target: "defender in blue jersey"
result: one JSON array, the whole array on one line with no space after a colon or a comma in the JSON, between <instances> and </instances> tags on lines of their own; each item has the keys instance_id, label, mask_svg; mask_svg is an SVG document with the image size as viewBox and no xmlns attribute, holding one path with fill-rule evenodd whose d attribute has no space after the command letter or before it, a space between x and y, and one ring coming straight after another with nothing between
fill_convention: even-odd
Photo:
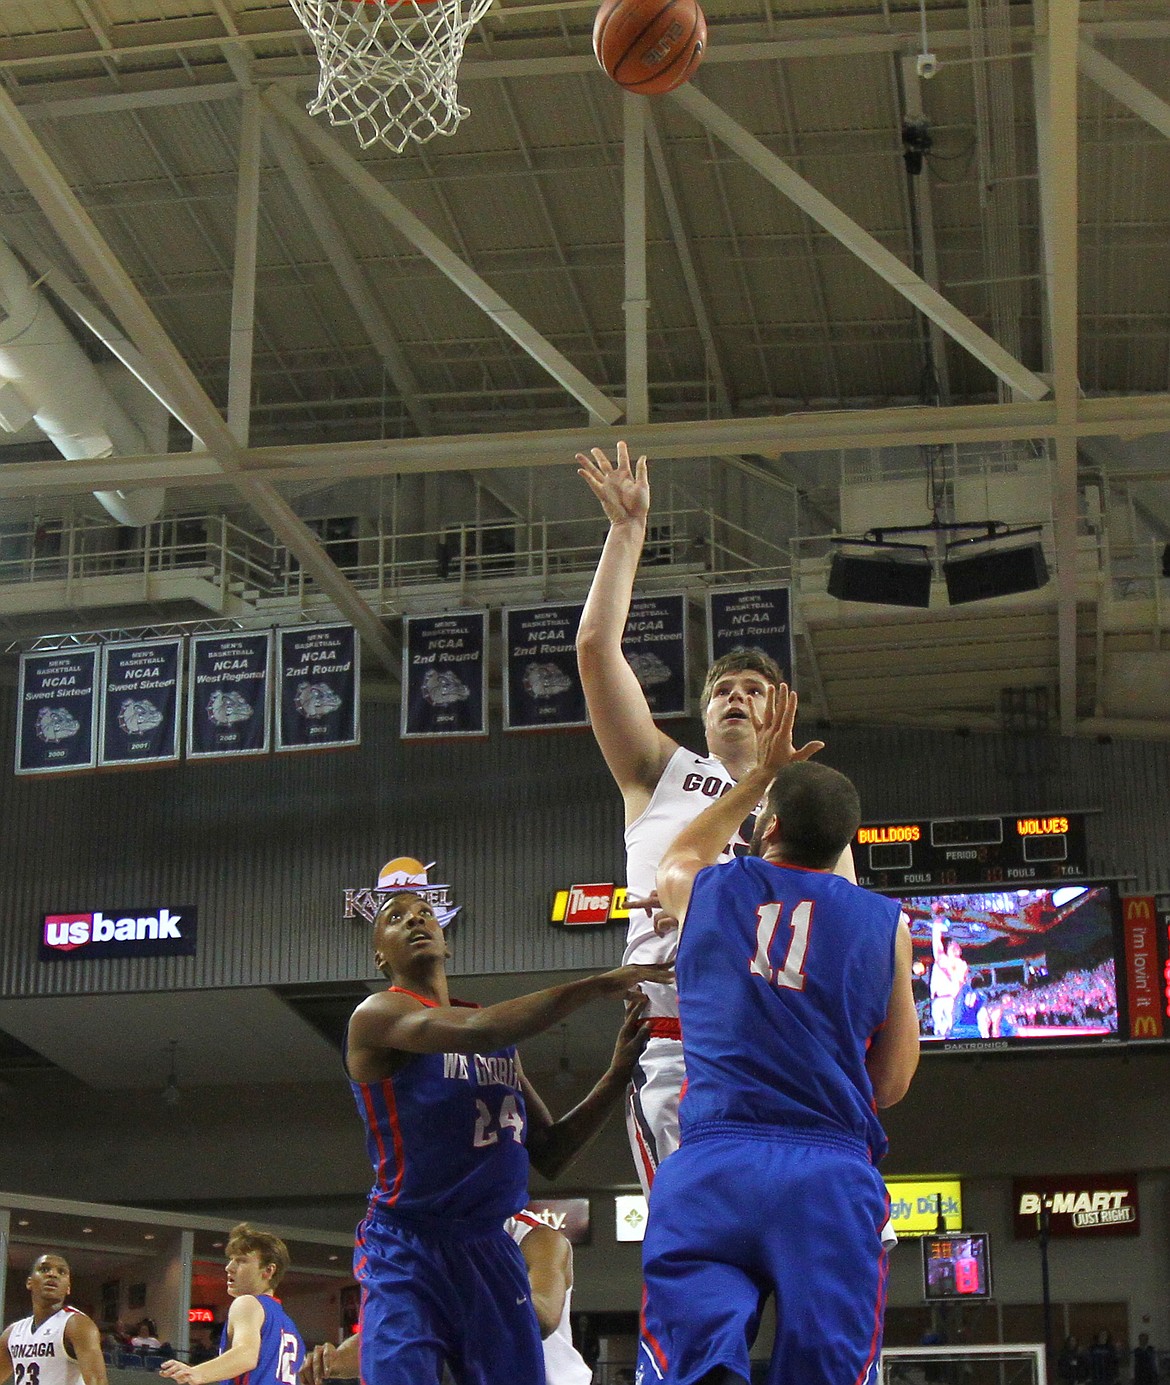
<instances>
[{"instance_id":1,"label":"defender in blue jersey","mask_svg":"<svg viewBox=\"0 0 1170 1385\"><path fill-rule=\"evenodd\" d=\"M861 819L856 790L845 777L821 764L791 761L795 697L782 688L769 702L759 729L759 765L680 833L659 867L658 888L664 908L683 921L676 962L687 1084L680 1108L681 1145L659 1170L651 1196L643 1263L647 1297L639 1366L641 1385L747 1385L750 1349L767 1295L775 1296L777 1330L768 1385L870 1385L877 1377L885 1296L887 1196L875 1166L887 1146L875 1109L902 1098L918 1061L918 1025L911 987L911 941L897 905L830 873ZM768 789L753 844L756 855L712 866L732 830Z\"/></svg>"},{"instance_id":2,"label":"defender in blue jersey","mask_svg":"<svg viewBox=\"0 0 1170 1385\"><path fill-rule=\"evenodd\" d=\"M392 985L358 1005L347 1028L346 1064L376 1177L367 1215L358 1230L353 1271L362 1287L360 1368L364 1385L439 1385L446 1364L460 1385L544 1385L542 1344L523 1257L502 1223L526 1204L530 1161L549 1178L567 1166L620 1101L644 1038L644 996L631 1000L609 1069L584 1100L556 1122L524 1076L513 1044L551 1027L591 999L626 996L639 983L672 980L672 967L634 965L480 1009L450 1001L445 971L446 945L435 913L421 896L407 891L388 898L374 919L374 961Z\"/></svg>"},{"instance_id":3,"label":"defender in blue jersey","mask_svg":"<svg viewBox=\"0 0 1170 1385\"><path fill-rule=\"evenodd\" d=\"M232 1380L242 1385L296 1385L305 1347L295 1324L273 1294L288 1267L290 1257L285 1243L278 1237L242 1223L233 1228L226 1245L228 1293L232 1300L217 1357L194 1366L175 1360L165 1362L159 1372L182 1385L209 1385L213 1382Z\"/></svg>"}]
</instances>

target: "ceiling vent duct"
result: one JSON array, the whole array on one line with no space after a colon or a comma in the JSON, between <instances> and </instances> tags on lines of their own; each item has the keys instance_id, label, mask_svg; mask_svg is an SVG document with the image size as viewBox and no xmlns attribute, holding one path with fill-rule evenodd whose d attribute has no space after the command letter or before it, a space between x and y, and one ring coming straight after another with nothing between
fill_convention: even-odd
<instances>
[{"instance_id":1,"label":"ceiling vent duct","mask_svg":"<svg viewBox=\"0 0 1170 1385\"><path fill-rule=\"evenodd\" d=\"M0 240L0 394L0 429L15 432L31 419L68 461L147 453L152 450L142 429L116 400L95 365L87 357L51 303L6 244ZM163 488L94 492L97 499L118 523L134 527L146 526L161 514L166 494Z\"/></svg>"}]
</instances>

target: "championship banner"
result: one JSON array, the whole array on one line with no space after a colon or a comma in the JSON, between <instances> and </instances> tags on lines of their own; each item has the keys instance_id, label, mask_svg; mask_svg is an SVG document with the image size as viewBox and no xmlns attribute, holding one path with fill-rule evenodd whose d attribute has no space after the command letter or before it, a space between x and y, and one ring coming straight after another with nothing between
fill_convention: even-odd
<instances>
[{"instance_id":1,"label":"championship banner","mask_svg":"<svg viewBox=\"0 0 1170 1385\"><path fill-rule=\"evenodd\" d=\"M197 635L191 638L190 694L187 727L187 756L191 759L263 754L270 749L271 728L270 685L271 681L272 631L253 633Z\"/></svg>"},{"instance_id":2,"label":"championship banner","mask_svg":"<svg viewBox=\"0 0 1170 1385\"><path fill-rule=\"evenodd\" d=\"M657 719L686 715L687 675L686 598L684 593L633 598L622 641L622 648L638 680L653 716Z\"/></svg>"},{"instance_id":3,"label":"championship banner","mask_svg":"<svg viewBox=\"0 0 1170 1385\"><path fill-rule=\"evenodd\" d=\"M585 699L576 662L575 639L584 604L578 603L503 609L504 661L504 730L581 727L589 725Z\"/></svg>"},{"instance_id":4,"label":"championship banner","mask_svg":"<svg viewBox=\"0 0 1170 1385\"><path fill-rule=\"evenodd\" d=\"M1158 922L1154 898L1147 896L1131 896L1122 898L1122 910L1125 950L1130 1037L1134 1040L1160 1039L1164 1036L1163 991L1164 979L1159 965Z\"/></svg>"},{"instance_id":5,"label":"championship banner","mask_svg":"<svg viewBox=\"0 0 1170 1385\"><path fill-rule=\"evenodd\" d=\"M1049 1235L1055 1237L1138 1236L1140 1229L1137 1178L1131 1173L1097 1175L1072 1175L1067 1177L1021 1178L1013 1180L1013 1218L1015 1239L1037 1239L1040 1233L1040 1215L1043 1208L1048 1210Z\"/></svg>"},{"instance_id":6,"label":"championship banner","mask_svg":"<svg viewBox=\"0 0 1170 1385\"><path fill-rule=\"evenodd\" d=\"M103 650L99 764L109 766L177 761L180 753L178 724L181 698L182 640L178 638L108 643Z\"/></svg>"},{"instance_id":7,"label":"championship banner","mask_svg":"<svg viewBox=\"0 0 1170 1385\"><path fill-rule=\"evenodd\" d=\"M793 660L790 590L786 585L772 588L712 589L708 591L708 650L709 662L736 650L752 647L761 649L778 663L785 680L792 686Z\"/></svg>"},{"instance_id":8,"label":"championship banner","mask_svg":"<svg viewBox=\"0 0 1170 1385\"><path fill-rule=\"evenodd\" d=\"M97 703L95 685L97 673L98 647L94 646L49 652L22 654L20 662L15 774L21 775L93 768L96 762L96 731Z\"/></svg>"},{"instance_id":9,"label":"championship banner","mask_svg":"<svg viewBox=\"0 0 1170 1385\"><path fill-rule=\"evenodd\" d=\"M402 683L401 733L402 739L443 736L485 736L487 732L487 654L488 614L486 609L434 616L404 616Z\"/></svg>"},{"instance_id":10,"label":"championship banner","mask_svg":"<svg viewBox=\"0 0 1170 1385\"><path fill-rule=\"evenodd\" d=\"M279 702L276 750L282 751L357 745L360 739L359 706L359 650L354 629L347 625L281 627L278 631L277 687Z\"/></svg>"}]
</instances>

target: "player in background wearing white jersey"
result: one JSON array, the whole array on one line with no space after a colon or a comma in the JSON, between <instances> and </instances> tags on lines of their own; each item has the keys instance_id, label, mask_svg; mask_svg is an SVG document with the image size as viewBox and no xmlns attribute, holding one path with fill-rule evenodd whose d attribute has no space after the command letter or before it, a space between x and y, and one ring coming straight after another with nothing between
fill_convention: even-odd
<instances>
[{"instance_id":1,"label":"player in background wearing white jersey","mask_svg":"<svg viewBox=\"0 0 1170 1385\"><path fill-rule=\"evenodd\" d=\"M57 1254L43 1253L35 1262L25 1284L31 1294L32 1314L8 1326L0 1336L0 1385L12 1378L15 1385L108 1385L98 1326L85 1314L66 1304L71 1290L71 1270L66 1260Z\"/></svg>"},{"instance_id":2,"label":"player in background wearing white jersey","mask_svg":"<svg viewBox=\"0 0 1170 1385\"><path fill-rule=\"evenodd\" d=\"M618 442L616 464L600 448L577 456L578 470L600 502L611 525L587 599L577 637L578 661L594 734L624 800L629 900L653 900L658 862L681 830L756 765L757 734L769 688L779 686L783 671L761 650L743 650L721 657L709 670L700 701L708 755L691 753L657 727L640 684L621 647L646 531L651 496L645 456L632 467L626 442ZM678 1098L684 1075L676 993L671 986L646 986L651 1037L635 1070L626 1109L627 1127L638 1174L647 1195L659 1163L678 1145ZM657 931L649 909L631 909L624 960L661 963L672 958L677 942L669 932ZM789 759L805 760L824 746L818 740L789 751ZM846 849L836 871L855 883L851 853ZM750 842L750 821L747 834L737 846L745 852Z\"/></svg>"},{"instance_id":3,"label":"player in background wearing white jersey","mask_svg":"<svg viewBox=\"0 0 1170 1385\"><path fill-rule=\"evenodd\" d=\"M504 1222L507 1232L518 1242L527 1267L533 1305L542 1335L546 1385L589 1385L593 1374L573 1345L569 1318L573 1277L572 1247L564 1235L524 1210ZM309 1350L300 1374L301 1385L325 1385L328 1381L358 1379L360 1370L360 1334L354 1334L336 1347L326 1342Z\"/></svg>"}]
</instances>

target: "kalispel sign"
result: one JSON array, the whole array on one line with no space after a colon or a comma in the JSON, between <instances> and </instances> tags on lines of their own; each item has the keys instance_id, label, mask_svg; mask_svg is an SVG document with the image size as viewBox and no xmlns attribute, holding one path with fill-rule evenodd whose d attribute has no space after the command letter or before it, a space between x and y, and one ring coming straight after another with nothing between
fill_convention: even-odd
<instances>
[{"instance_id":1,"label":"kalispel sign","mask_svg":"<svg viewBox=\"0 0 1170 1385\"><path fill-rule=\"evenodd\" d=\"M1065 1178L1019 1179L1013 1180L1014 1227L1016 1239L1036 1239L1040 1234L1042 1214L1046 1209L1049 1235L1060 1237L1116 1235L1137 1236L1140 1230L1138 1191L1136 1174L1069 1175Z\"/></svg>"},{"instance_id":2,"label":"kalispel sign","mask_svg":"<svg viewBox=\"0 0 1170 1385\"><path fill-rule=\"evenodd\" d=\"M192 955L196 952L196 908L191 905L157 907L148 905L134 908L102 909L87 912L57 913L43 915L38 951L40 959L45 961L79 957L87 958Z\"/></svg>"}]
</instances>

